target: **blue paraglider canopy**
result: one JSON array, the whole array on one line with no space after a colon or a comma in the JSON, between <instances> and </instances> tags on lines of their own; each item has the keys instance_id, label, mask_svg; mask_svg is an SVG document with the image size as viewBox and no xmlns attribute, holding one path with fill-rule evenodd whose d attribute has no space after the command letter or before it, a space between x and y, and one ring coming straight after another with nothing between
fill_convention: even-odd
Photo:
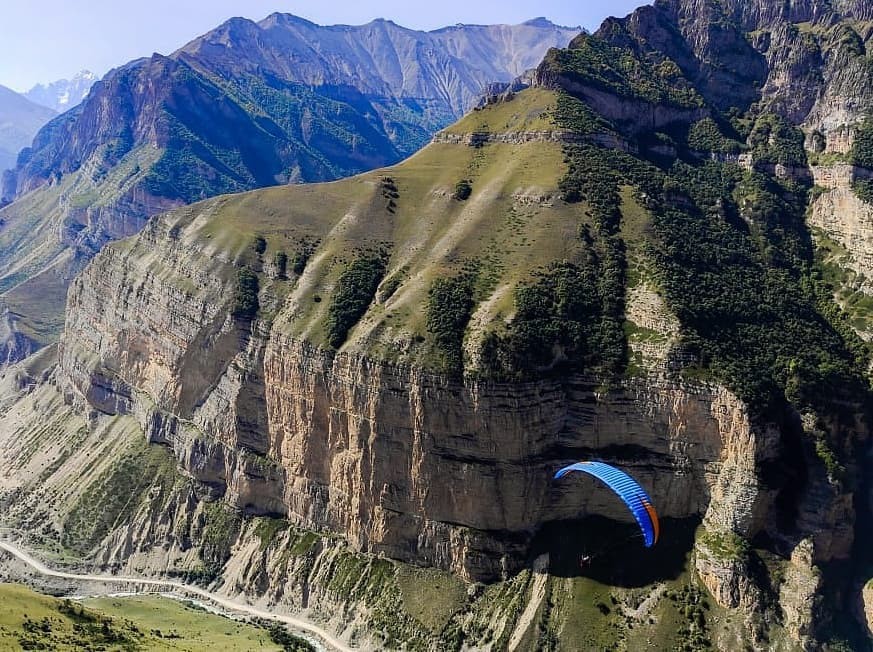
<instances>
[{"instance_id":1,"label":"blue paraglider canopy","mask_svg":"<svg viewBox=\"0 0 873 652\"><path fill-rule=\"evenodd\" d=\"M658 541L660 528L658 516L650 498L643 488L632 478L626 473L606 463L595 461L587 461L572 464L561 469L555 474L554 479L557 480L574 471L586 473L602 481L619 496L629 509L639 525L643 535L646 547L651 547Z\"/></svg>"}]
</instances>

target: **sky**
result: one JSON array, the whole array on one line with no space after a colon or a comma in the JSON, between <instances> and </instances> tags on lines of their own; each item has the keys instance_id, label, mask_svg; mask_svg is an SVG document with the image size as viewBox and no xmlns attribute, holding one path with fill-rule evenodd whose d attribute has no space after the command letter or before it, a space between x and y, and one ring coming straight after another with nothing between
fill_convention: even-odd
<instances>
[{"instance_id":1,"label":"sky","mask_svg":"<svg viewBox=\"0 0 873 652\"><path fill-rule=\"evenodd\" d=\"M557 24L595 29L608 15L625 15L645 0L417 0L148 0L141 2L116 0L0 0L0 84L23 92L37 83L70 77L83 68L102 75L109 70L130 60L157 52L168 54L231 17L238 16L259 20L276 11L292 13L320 24L364 24L375 18L385 18L409 28L429 30L458 23L517 23L543 15Z\"/></svg>"}]
</instances>

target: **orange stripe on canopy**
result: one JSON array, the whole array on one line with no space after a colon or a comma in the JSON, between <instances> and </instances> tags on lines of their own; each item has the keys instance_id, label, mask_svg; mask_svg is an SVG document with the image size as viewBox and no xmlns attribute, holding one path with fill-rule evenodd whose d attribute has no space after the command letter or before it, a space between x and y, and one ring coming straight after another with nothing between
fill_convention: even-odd
<instances>
[{"instance_id":1,"label":"orange stripe on canopy","mask_svg":"<svg viewBox=\"0 0 873 652\"><path fill-rule=\"evenodd\" d=\"M658 542L660 529L658 517L654 507L647 501L643 500L643 504L649 515L653 525L654 535L654 543Z\"/></svg>"}]
</instances>

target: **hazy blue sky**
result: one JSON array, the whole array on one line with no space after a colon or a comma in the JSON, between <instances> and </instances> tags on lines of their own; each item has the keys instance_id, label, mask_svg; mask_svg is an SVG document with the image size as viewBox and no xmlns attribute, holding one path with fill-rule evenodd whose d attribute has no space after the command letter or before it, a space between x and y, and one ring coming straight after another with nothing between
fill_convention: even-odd
<instances>
[{"instance_id":1,"label":"hazy blue sky","mask_svg":"<svg viewBox=\"0 0 873 652\"><path fill-rule=\"evenodd\" d=\"M146 0L142 2L118 0L0 0L0 83L20 91L29 89L33 84L70 76L82 68L101 74L131 59L158 52L167 54L234 15L260 20L274 11L292 13L321 24L362 24L381 16L413 29L432 29L455 23L516 23L542 15L559 24L595 28L607 15L623 15L646 0L373 0Z\"/></svg>"}]
</instances>

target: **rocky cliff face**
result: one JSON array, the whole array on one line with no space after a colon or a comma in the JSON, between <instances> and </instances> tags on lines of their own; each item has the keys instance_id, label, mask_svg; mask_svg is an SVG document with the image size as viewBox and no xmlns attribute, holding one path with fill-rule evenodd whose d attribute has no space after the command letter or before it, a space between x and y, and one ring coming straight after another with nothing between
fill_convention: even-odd
<instances>
[{"instance_id":1,"label":"rocky cliff face","mask_svg":"<svg viewBox=\"0 0 873 652\"><path fill-rule=\"evenodd\" d=\"M362 26L320 26L292 15L275 13L259 23L241 19L234 19L183 47L174 56L198 68L206 68L227 78L258 70L269 70L279 78L304 84L334 88L353 87L369 97L395 97L440 104L439 110L457 118L467 111L490 82L507 82L537 65L548 47L564 47L582 28L559 27L544 19L534 20L518 25L458 25L427 32L408 30L388 20L379 19Z\"/></svg>"},{"instance_id":2,"label":"rocky cliff face","mask_svg":"<svg viewBox=\"0 0 873 652\"><path fill-rule=\"evenodd\" d=\"M857 275L862 284L862 289L869 293L873 291L868 285L868 279L873 278L873 206L859 198L852 190L850 184L845 181L838 181L813 204L809 224L820 229L846 250L848 256L845 262Z\"/></svg>"},{"instance_id":3,"label":"rocky cliff face","mask_svg":"<svg viewBox=\"0 0 873 652\"><path fill-rule=\"evenodd\" d=\"M744 110L753 103L782 114L808 131L821 131L831 150L837 151L843 131L864 117L872 99L868 92L872 86L865 55L871 38L869 5L863 2L833 2L829 0L783 3L761 0L757 2L713 2L709 0L659 0L651 7L643 7L624 20L606 21L599 34L615 43L629 44L657 60L669 60L676 64L706 98L722 109L733 107Z\"/></svg>"},{"instance_id":4,"label":"rocky cliff face","mask_svg":"<svg viewBox=\"0 0 873 652\"><path fill-rule=\"evenodd\" d=\"M70 316L60 358L62 378L72 396L110 415L133 415L149 441L167 445L203 496L218 497L243 513L282 516L303 527L342 532L354 549L448 569L471 581L505 579L523 568L533 539L544 524L597 513L625 523L628 517L614 499L587 482L561 487L549 485L553 467L573 458L606 455L627 467L651 492L667 527L683 518L704 516L708 532L742 531L750 537L770 529L770 509L778 492L761 485L755 469L779 459L783 445L778 428L753 426L743 403L724 389L655 374L604 392L585 376L521 385L453 381L412 366L382 362L353 351L333 354L282 333L286 326L256 322L247 336L229 319L221 298L233 294L232 274L188 242L185 230L175 233L171 222L154 221L140 239L155 258L142 257L142 251L105 250L72 287ZM141 572L190 567L197 559L195 550L174 552L171 560L153 547L187 526L202 504L191 497L157 519L145 517L101 544L97 561ZM297 604L298 592L272 577L297 572L266 560L265 568L244 556L262 547L242 540L223 573L228 591L244 589L274 605ZM702 561L697 567L712 592L727 605L738 606L744 590L753 591L742 559ZM318 596L332 571L329 564L312 586L306 613L328 613L336 597ZM837 550L821 550L824 558L844 557L853 537L851 530L841 530ZM199 297L180 291L180 278L199 277ZM808 623L809 611L799 607L797 619ZM279 554L284 545L279 538L271 543ZM158 259L166 265L146 271Z\"/></svg>"},{"instance_id":5,"label":"rocky cliff face","mask_svg":"<svg viewBox=\"0 0 873 652\"><path fill-rule=\"evenodd\" d=\"M333 354L282 334L280 325L254 324L249 342L238 350L241 333L218 304L181 295L170 285L147 275L132 288L120 280L142 277L135 255L121 255L109 248L74 285L61 358L62 371L90 404L110 414L137 414L149 440L170 445L187 474L212 487L230 503L251 513L279 514L307 527L343 531L358 549L450 569L472 580L492 579L519 568L530 540L544 522L575 518L581 510L624 519L623 509L608 495L590 493L588 484L531 491L531 487L547 487L551 470L562 461L596 450L633 451L632 471L658 498L661 516L678 519L705 513L713 490L722 498L711 513L718 526L751 532L763 529L766 500L759 494L753 466L779 454L779 433L754 434L741 402L722 390L653 378L601 395L592 379L577 377L520 387L483 382L457 383L410 366L390 365L353 352ZM148 297L148 311L131 320L129 297ZM172 243L162 239L152 245L161 260L170 260ZM232 294L232 285L213 287L214 297ZM190 265L194 253L188 249L183 265ZM249 427L260 417L261 428Z\"/></svg>"},{"instance_id":6,"label":"rocky cliff face","mask_svg":"<svg viewBox=\"0 0 873 652\"><path fill-rule=\"evenodd\" d=\"M863 589L863 601L864 615L866 622L868 633L873 637L873 587L869 584Z\"/></svg>"},{"instance_id":7,"label":"rocky cliff face","mask_svg":"<svg viewBox=\"0 0 873 652\"><path fill-rule=\"evenodd\" d=\"M523 386L490 382L461 383L405 362L383 362L354 349L333 354L288 331L296 305L312 305L318 276L331 268L330 255L314 261L297 283L296 294L279 302L285 317L250 324L230 317L235 278L234 263L195 235L215 210L228 211L226 199L153 220L133 245L107 248L73 285L60 358L62 371L76 393L104 413L137 415L149 440L170 445L186 471L232 504L249 512L282 515L308 527L346 532L358 548L451 569L471 579L492 579L523 564L527 545L543 523L574 517L581 501L594 511L620 516L623 511L606 494L583 502L584 486L530 493L529 487L544 483L556 462L605 446L633 452L634 464L662 499L664 516L682 518L704 512L729 438L748 439L751 426L739 400L716 388L687 386L675 379L653 379L599 396L596 379L580 376ZM268 306L289 290L287 281L273 281L261 290ZM763 527L760 519L721 515L751 529ZM466 153L472 150L461 144L434 146ZM396 249L407 250L409 243L395 242Z\"/></svg>"}]
</instances>

